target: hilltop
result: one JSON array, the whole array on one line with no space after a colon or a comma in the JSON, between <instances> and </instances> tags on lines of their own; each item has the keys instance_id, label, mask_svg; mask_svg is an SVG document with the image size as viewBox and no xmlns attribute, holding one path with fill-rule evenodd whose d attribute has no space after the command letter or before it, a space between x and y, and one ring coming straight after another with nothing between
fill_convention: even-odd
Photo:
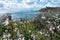
<instances>
[{"instance_id":1,"label":"hilltop","mask_svg":"<svg viewBox=\"0 0 60 40\"><path fill-rule=\"evenodd\" d=\"M60 12L60 7L45 7L47 8L43 8L38 11L40 12Z\"/></svg>"},{"instance_id":2,"label":"hilltop","mask_svg":"<svg viewBox=\"0 0 60 40\"><path fill-rule=\"evenodd\" d=\"M33 19L34 22L37 23L45 24L46 23L43 23L48 20L53 20L54 18L52 17L57 17L58 18L60 14L60 7L45 7L47 8L43 8L38 11L40 12L38 16ZM41 18L44 17L46 18L45 21L43 21L44 19Z\"/></svg>"}]
</instances>

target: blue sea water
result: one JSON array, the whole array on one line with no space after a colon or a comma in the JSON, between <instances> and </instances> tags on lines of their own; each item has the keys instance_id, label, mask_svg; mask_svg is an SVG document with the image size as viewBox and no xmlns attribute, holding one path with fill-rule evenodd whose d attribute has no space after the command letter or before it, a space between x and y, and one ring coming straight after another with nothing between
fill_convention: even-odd
<instances>
[{"instance_id":1,"label":"blue sea water","mask_svg":"<svg viewBox=\"0 0 60 40\"><path fill-rule=\"evenodd\" d=\"M11 15L13 20L18 20L22 18L23 19L29 19L27 20L32 19L38 15L38 12L32 11L34 12L22 12L12 13Z\"/></svg>"}]
</instances>

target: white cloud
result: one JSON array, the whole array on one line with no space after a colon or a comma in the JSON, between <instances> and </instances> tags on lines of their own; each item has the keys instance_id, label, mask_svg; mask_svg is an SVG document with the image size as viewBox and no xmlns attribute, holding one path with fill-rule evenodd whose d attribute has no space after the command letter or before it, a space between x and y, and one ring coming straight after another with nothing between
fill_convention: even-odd
<instances>
[{"instance_id":1,"label":"white cloud","mask_svg":"<svg viewBox=\"0 0 60 40\"><path fill-rule=\"evenodd\" d=\"M5 3L0 2L5 5L4 6L4 7L0 9L0 13L4 13L15 12L19 11L23 9L26 9L34 7L32 6L34 5L29 5L25 3L20 4L20 3L13 2L12 4L12 2L8 3L4 2Z\"/></svg>"},{"instance_id":2,"label":"white cloud","mask_svg":"<svg viewBox=\"0 0 60 40\"><path fill-rule=\"evenodd\" d=\"M60 3L60 0L51 0L52 3Z\"/></svg>"},{"instance_id":3,"label":"white cloud","mask_svg":"<svg viewBox=\"0 0 60 40\"><path fill-rule=\"evenodd\" d=\"M26 8L26 9L31 8L36 8L42 5L38 5L35 0L23 0L22 3L17 3L17 1L15 0L6 0L4 1L0 0L0 3L4 4L4 9L10 10L8 9L18 10ZM30 2L34 2L34 4L30 4L32 5L26 4ZM2 7L2 9L3 9L3 8Z\"/></svg>"},{"instance_id":4,"label":"white cloud","mask_svg":"<svg viewBox=\"0 0 60 40\"><path fill-rule=\"evenodd\" d=\"M47 0L40 0L40 2L47 2Z\"/></svg>"},{"instance_id":5,"label":"white cloud","mask_svg":"<svg viewBox=\"0 0 60 40\"><path fill-rule=\"evenodd\" d=\"M8 1L5 3L4 4L4 8L8 9L11 8L16 9L27 8L31 8L32 6L33 5L29 5L25 2L32 2L32 0L31 1L29 0L25 0L27 1L23 0L23 3L18 3L14 1Z\"/></svg>"},{"instance_id":6,"label":"white cloud","mask_svg":"<svg viewBox=\"0 0 60 40\"><path fill-rule=\"evenodd\" d=\"M18 1L16 0L5 0L5 2L9 3L13 3Z\"/></svg>"},{"instance_id":7,"label":"white cloud","mask_svg":"<svg viewBox=\"0 0 60 40\"><path fill-rule=\"evenodd\" d=\"M58 5L54 5L49 2L45 5L36 3L36 0L23 0L22 3L17 3L17 0L6 0L4 1L0 0L0 3L4 4L4 8L2 8L2 12L0 9L0 13L1 11L3 14L3 10L5 12L11 12L16 11L14 12L19 11L23 9L28 9L32 8L36 9L39 8L37 9L48 6L50 7L54 7ZM47 2L47 0L40 0L40 2ZM34 3L30 5L26 3L32 3L30 2L34 2ZM51 2L55 2L55 3L57 2L53 1Z\"/></svg>"},{"instance_id":8,"label":"white cloud","mask_svg":"<svg viewBox=\"0 0 60 40\"><path fill-rule=\"evenodd\" d=\"M35 2L35 0L23 0L23 3L28 3Z\"/></svg>"},{"instance_id":9,"label":"white cloud","mask_svg":"<svg viewBox=\"0 0 60 40\"><path fill-rule=\"evenodd\" d=\"M43 7L55 7L59 5L53 5L53 4L49 2L50 3L48 3Z\"/></svg>"},{"instance_id":10,"label":"white cloud","mask_svg":"<svg viewBox=\"0 0 60 40\"><path fill-rule=\"evenodd\" d=\"M33 0L25 0L27 1L23 0L23 2L21 3L13 2L15 1L11 2L12 1L4 3L4 8L7 9L15 9L13 10L17 9L16 10L24 9L25 8L26 9L31 8L35 8L40 6L35 2L33 1L35 0L31 1ZM34 2L34 4L30 5L25 2Z\"/></svg>"}]
</instances>

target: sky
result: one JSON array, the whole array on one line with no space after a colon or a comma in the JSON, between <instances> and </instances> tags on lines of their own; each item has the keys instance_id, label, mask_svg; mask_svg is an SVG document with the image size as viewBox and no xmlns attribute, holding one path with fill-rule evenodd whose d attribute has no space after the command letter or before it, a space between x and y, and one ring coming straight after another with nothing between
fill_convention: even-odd
<instances>
[{"instance_id":1,"label":"sky","mask_svg":"<svg viewBox=\"0 0 60 40\"><path fill-rule=\"evenodd\" d=\"M0 0L0 13L7 13L12 12L10 13L16 12L28 10L38 10L45 7L60 7L60 0Z\"/></svg>"}]
</instances>

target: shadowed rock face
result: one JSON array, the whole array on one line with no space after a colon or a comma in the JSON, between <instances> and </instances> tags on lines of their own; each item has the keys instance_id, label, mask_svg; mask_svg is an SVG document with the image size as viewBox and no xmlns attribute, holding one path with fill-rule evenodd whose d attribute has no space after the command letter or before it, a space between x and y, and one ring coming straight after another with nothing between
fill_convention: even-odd
<instances>
[{"instance_id":1,"label":"shadowed rock face","mask_svg":"<svg viewBox=\"0 0 60 40\"><path fill-rule=\"evenodd\" d=\"M60 7L45 7L47 8L43 8L38 11L41 12L46 12L51 11L56 12L60 12Z\"/></svg>"}]
</instances>

